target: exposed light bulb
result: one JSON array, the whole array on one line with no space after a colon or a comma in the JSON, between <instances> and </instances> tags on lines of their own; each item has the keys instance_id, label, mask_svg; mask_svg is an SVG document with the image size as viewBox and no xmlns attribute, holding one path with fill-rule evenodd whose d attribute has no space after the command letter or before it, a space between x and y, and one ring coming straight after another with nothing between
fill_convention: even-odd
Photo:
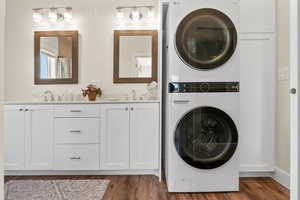
<instances>
[{"instance_id":1,"label":"exposed light bulb","mask_svg":"<svg viewBox=\"0 0 300 200\"><path fill-rule=\"evenodd\" d=\"M142 15L137 8L134 8L131 13L130 16L131 19L135 22L139 21L142 17Z\"/></svg>"},{"instance_id":2,"label":"exposed light bulb","mask_svg":"<svg viewBox=\"0 0 300 200\"><path fill-rule=\"evenodd\" d=\"M123 19L124 18L124 14L121 9L117 9L117 12L116 17L119 19Z\"/></svg>"},{"instance_id":3,"label":"exposed light bulb","mask_svg":"<svg viewBox=\"0 0 300 200\"><path fill-rule=\"evenodd\" d=\"M36 23L41 23L42 19L42 14L37 11L34 11L33 16L33 21Z\"/></svg>"},{"instance_id":4,"label":"exposed light bulb","mask_svg":"<svg viewBox=\"0 0 300 200\"><path fill-rule=\"evenodd\" d=\"M153 18L154 16L154 14L153 7L148 7L148 13L147 13L149 18Z\"/></svg>"},{"instance_id":5,"label":"exposed light bulb","mask_svg":"<svg viewBox=\"0 0 300 200\"><path fill-rule=\"evenodd\" d=\"M58 18L57 14L56 9L50 9L48 16L50 22L53 23L57 23Z\"/></svg>"},{"instance_id":6,"label":"exposed light bulb","mask_svg":"<svg viewBox=\"0 0 300 200\"><path fill-rule=\"evenodd\" d=\"M70 23L71 23L73 18L72 13L72 8L66 8L64 12L64 20Z\"/></svg>"}]
</instances>

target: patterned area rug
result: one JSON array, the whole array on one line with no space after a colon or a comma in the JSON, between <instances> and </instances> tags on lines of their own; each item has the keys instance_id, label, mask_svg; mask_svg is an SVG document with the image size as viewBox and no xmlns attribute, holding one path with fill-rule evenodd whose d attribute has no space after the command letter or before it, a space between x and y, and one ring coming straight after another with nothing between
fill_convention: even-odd
<instances>
[{"instance_id":1,"label":"patterned area rug","mask_svg":"<svg viewBox=\"0 0 300 200\"><path fill-rule=\"evenodd\" d=\"M109 183L109 180L51 180L47 181L43 180L13 180L5 183L5 200L101 200L103 197Z\"/></svg>"}]
</instances>

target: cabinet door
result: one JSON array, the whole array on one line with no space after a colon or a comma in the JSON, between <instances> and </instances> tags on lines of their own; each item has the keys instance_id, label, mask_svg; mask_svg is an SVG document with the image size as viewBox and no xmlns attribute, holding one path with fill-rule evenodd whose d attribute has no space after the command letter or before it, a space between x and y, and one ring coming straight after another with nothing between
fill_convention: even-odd
<instances>
[{"instance_id":1,"label":"cabinet door","mask_svg":"<svg viewBox=\"0 0 300 200\"><path fill-rule=\"evenodd\" d=\"M25 168L25 115L22 107L20 106L7 106L5 107L4 116L4 140L5 145L4 149L5 153L5 160L4 158L5 165L5 169L8 170L24 170Z\"/></svg>"},{"instance_id":2,"label":"cabinet door","mask_svg":"<svg viewBox=\"0 0 300 200\"><path fill-rule=\"evenodd\" d=\"M130 110L131 137L131 168L136 169L158 169L159 149L159 109L158 104L132 104Z\"/></svg>"},{"instance_id":3,"label":"cabinet door","mask_svg":"<svg viewBox=\"0 0 300 200\"><path fill-rule=\"evenodd\" d=\"M274 33L276 30L276 1L274 0L241 0L240 23L241 34L242 33Z\"/></svg>"},{"instance_id":4,"label":"cabinet door","mask_svg":"<svg viewBox=\"0 0 300 200\"><path fill-rule=\"evenodd\" d=\"M241 111L240 142L239 146L241 155L240 157L241 171L247 172L252 171L274 171L274 159L275 115L276 89L276 69L275 56L276 49L275 36L271 34L250 34L242 36L241 41Z\"/></svg>"},{"instance_id":5,"label":"cabinet door","mask_svg":"<svg viewBox=\"0 0 300 200\"><path fill-rule=\"evenodd\" d=\"M26 124L26 170L47 170L52 169L53 151L53 122L52 107L47 105L47 106L41 105L43 106L26 106L26 110L25 114Z\"/></svg>"},{"instance_id":6,"label":"cabinet door","mask_svg":"<svg viewBox=\"0 0 300 200\"><path fill-rule=\"evenodd\" d=\"M100 165L102 169L129 169L129 159L130 144L129 109L129 105L119 104L114 105L103 105L101 108L101 118L102 122L101 141L100 140L101 150Z\"/></svg>"}]
</instances>

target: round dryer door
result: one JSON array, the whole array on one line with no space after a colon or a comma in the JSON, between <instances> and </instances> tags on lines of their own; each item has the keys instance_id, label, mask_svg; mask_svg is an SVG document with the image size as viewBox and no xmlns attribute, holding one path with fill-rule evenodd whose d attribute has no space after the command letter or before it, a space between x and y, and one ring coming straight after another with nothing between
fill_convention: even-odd
<instances>
[{"instance_id":1,"label":"round dryer door","mask_svg":"<svg viewBox=\"0 0 300 200\"><path fill-rule=\"evenodd\" d=\"M176 35L176 45L177 51L181 59L190 67L200 70L210 70L219 67L228 61L232 56L235 51L237 43L237 32L235 26L228 16L218 10L212 9L200 9L191 13L184 18L178 27Z\"/></svg>"},{"instance_id":2,"label":"round dryer door","mask_svg":"<svg viewBox=\"0 0 300 200\"><path fill-rule=\"evenodd\" d=\"M200 169L212 169L220 167L229 161L235 153L238 143L238 132L234 122L226 113L218 109L210 107L201 107L191 111L184 116L179 123L175 132L175 146L178 153L185 162L194 167Z\"/></svg>"}]
</instances>

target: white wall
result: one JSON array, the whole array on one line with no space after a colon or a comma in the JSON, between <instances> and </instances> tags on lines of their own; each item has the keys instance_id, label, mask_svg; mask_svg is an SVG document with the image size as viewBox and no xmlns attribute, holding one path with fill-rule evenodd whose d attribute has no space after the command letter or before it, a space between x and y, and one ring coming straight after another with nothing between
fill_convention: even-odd
<instances>
[{"instance_id":1,"label":"white wall","mask_svg":"<svg viewBox=\"0 0 300 200\"><path fill-rule=\"evenodd\" d=\"M0 200L4 200L3 193L4 186L3 185L3 145L3 118L2 103L4 99L4 35L5 11L5 0L0 0Z\"/></svg>"},{"instance_id":2,"label":"white wall","mask_svg":"<svg viewBox=\"0 0 300 200\"><path fill-rule=\"evenodd\" d=\"M290 172L290 129L289 125L290 121L289 114L289 1L285 0L277 0L277 14L278 22L277 26L278 38L278 60L277 58L278 66L278 90L277 113L277 129L276 160L276 164L278 168L288 173Z\"/></svg>"},{"instance_id":3,"label":"white wall","mask_svg":"<svg viewBox=\"0 0 300 200\"><path fill-rule=\"evenodd\" d=\"M153 21L146 23L134 24L127 21L120 23L115 16L117 6L150 5L155 5L157 12L158 0L145 0L141 1L135 0L84 0L80 1L66 0L9 0L7 3L6 34L7 32L6 43L6 59L5 82L7 86L5 92L5 98L9 101L32 100L32 94L40 93L48 89L53 89L57 94L71 89L78 94L80 93L80 88L84 87L90 82L95 83L102 88L105 96L119 96L131 92L132 89L136 89L138 94L146 93L146 84L137 84L132 85L124 84L113 85L113 29L150 29L157 28L157 16ZM49 30L51 29L78 29L80 34L79 79L79 85L34 86L34 79L34 67L33 30ZM34 27L32 20L32 8L43 7L48 7L50 6L69 6L73 7L73 20L74 24L72 26L58 27Z\"/></svg>"}]
</instances>

